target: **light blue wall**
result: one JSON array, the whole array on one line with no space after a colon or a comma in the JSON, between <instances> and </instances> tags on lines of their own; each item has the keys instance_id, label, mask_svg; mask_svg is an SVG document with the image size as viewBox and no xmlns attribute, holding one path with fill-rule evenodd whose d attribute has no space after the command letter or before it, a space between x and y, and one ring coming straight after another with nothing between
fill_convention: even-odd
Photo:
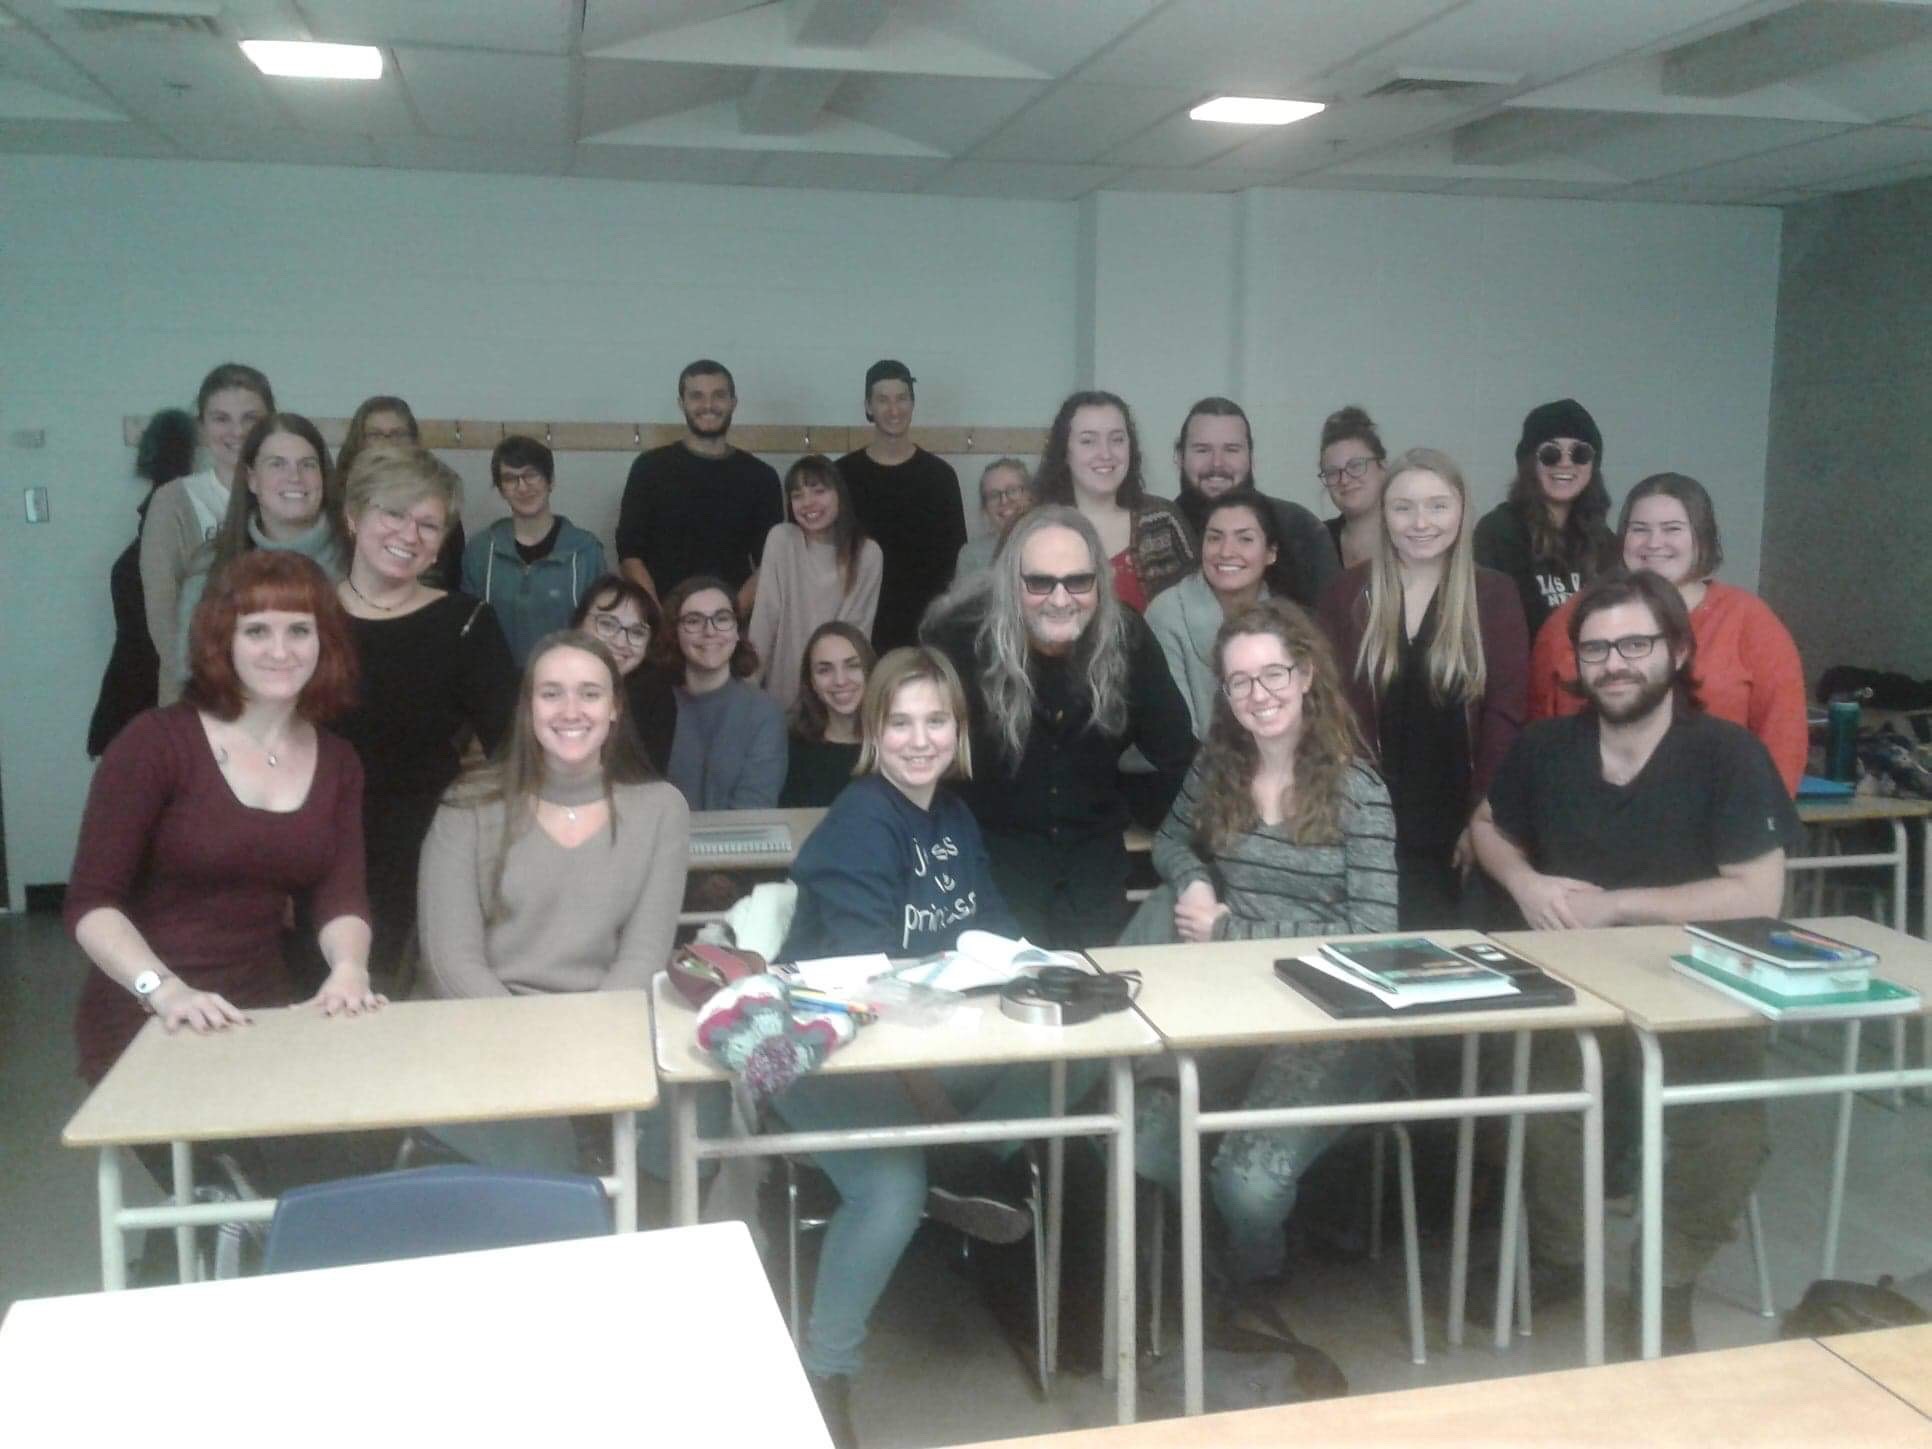
<instances>
[{"instance_id":1,"label":"light blue wall","mask_svg":"<svg viewBox=\"0 0 1932 1449\"><path fill-rule=\"evenodd\" d=\"M306 168L13 157L0 159L0 665L0 774L14 905L23 884L64 880L87 785L84 730L111 634L104 572L133 529L121 416L189 400L203 371L231 357L264 367L287 408L338 417L368 393L399 392L430 417L669 418L676 370L695 355L718 355L738 374L742 421L858 421L861 372L877 356L903 356L918 374L921 422L1044 426L1065 391L1085 380L1123 392L1138 410L1156 492L1174 492L1168 447L1188 402L1211 392L1238 396L1254 414L1263 483L1313 503L1313 441L1322 415L1344 401L1365 402L1396 447L1430 440L1462 458L1483 503L1497 490L1524 409L1573 390L1604 423L1616 489L1657 467L1689 468L1719 492L1739 582L1755 578L1778 259L1778 216L1771 212L1321 193L1254 192L1241 197L1117 195L1053 204ZM560 457L558 506L609 538L626 455ZM460 453L476 517L493 516L480 453ZM50 487L54 522L24 525L20 489ZM45 429L45 448L15 446L16 431Z\"/></svg>"}]
</instances>

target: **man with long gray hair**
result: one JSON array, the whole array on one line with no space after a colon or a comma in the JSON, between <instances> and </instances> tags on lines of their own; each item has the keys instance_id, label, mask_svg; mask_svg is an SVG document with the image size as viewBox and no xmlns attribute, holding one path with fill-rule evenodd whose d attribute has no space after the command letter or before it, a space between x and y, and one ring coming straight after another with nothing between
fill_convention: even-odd
<instances>
[{"instance_id":1,"label":"man with long gray hair","mask_svg":"<svg viewBox=\"0 0 1932 1449\"><path fill-rule=\"evenodd\" d=\"M1118 763L1125 748L1136 744L1154 769L1153 788L1135 792L1152 826L1165 816L1191 762L1194 744L1187 708L1148 629L1113 593L1105 555L1092 525L1073 507L1042 506L1017 519L992 567L936 601L921 633L951 658L967 687L975 773L961 788L985 835L994 877L1030 940L1055 947L1101 946L1113 943L1126 919L1127 859L1122 836L1131 812L1119 781Z\"/></svg>"}]
</instances>

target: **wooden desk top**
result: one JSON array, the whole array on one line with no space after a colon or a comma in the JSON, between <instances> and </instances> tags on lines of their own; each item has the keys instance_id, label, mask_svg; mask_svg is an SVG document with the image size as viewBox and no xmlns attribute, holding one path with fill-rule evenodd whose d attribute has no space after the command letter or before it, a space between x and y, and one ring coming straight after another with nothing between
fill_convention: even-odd
<instances>
[{"instance_id":1,"label":"wooden desk top","mask_svg":"<svg viewBox=\"0 0 1932 1449\"><path fill-rule=\"evenodd\" d=\"M651 1059L649 1002L644 992L602 992L474 1000L402 1002L363 1017L331 1019L301 1007L255 1012L253 1024L200 1037L186 1030L170 1035L152 1020L83 1104L63 1133L63 1143L76 1147L238 1138L609 1112L650 1107L658 1098Z\"/></svg>"},{"instance_id":2,"label":"wooden desk top","mask_svg":"<svg viewBox=\"0 0 1932 1449\"><path fill-rule=\"evenodd\" d=\"M1932 1324L1828 1337L1817 1342L1928 1416L1932 1416Z\"/></svg>"},{"instance_id":3,"label":"wooden desk top","mask_svg":"<svg viewBox=\"0 0 1932 1449\"><path fill-rule=\"evenodd\" d=\"M1136 1013L1127 1010L1068 1028L1028 1025L1003 1015L996 996L973 996L965 1019L924 1029L882 1021L861 1029L856 1039L833 1054L818 1071L824 1075L1151 1055L1163 1050L1160 1038ZM728 1074L698 1047L695 1038L696 1014L661 973L655 983L656 1055L661 1078L681 1083L728 1080Z\"/></svg>"},{"instance_id":4,"label":"wooden desk top","mask_svg":"<svg viewBox=\"0 0 1932 1449\"><path fill-rule=\"evenodd\" d=\"M790 854L762 853L693 857L693 867L702 870L788 869L798 850L827 814L826 808L794 808L796 809L697 811L690 815L690 831L693 837L706 830L738 829L769 824L785 824L790 831L792 850Z\"/></svg>"},{"instance_id":5,"label":"wooden desk top","mask_svg":"<svg viewBox=\"0 0 1932 1449\"><path fill-rule=\"evenodd\" d=\"M1648 1449L1719 1449L1723 1446L1932 1446L1932 1422L1814 1341L1802 1340L1591 1368L1495 1379L1390 1393L1005 1441L1003 1449L1268 1449L1382 1445L1477 1446L1548 1444L1572 1448L1644 1445Z\"/></svg>"},{"instance_id":6,"label":"wooden desk top","mask_svg":"<svg viewBox=\"0 0 1932 1449\"><path fill-rule=\"evenodd\" d=\"M1913 797L1855 795L1848 797L1802 800L1795 802L1800 819L1807 824L1825 824L1876 820L1932 818L1932 801Z\"/></svg>"},{"instance_id":7,"label":"wooden desk top","mask_svg":"<svg viewBox=\"0 0 1932 1449\"><path fill-rule=\"evenodd\" d=\"M1688 953L1691 939L1679 925L1568 931L1497 933L1496 940L1566 980L1589 989L1626 1012L1636 1023L1659 1033L1765 1024L1769 1020L1746 1006L1679 974L1670 964L1670 955ZM1827 917L1802 922L1822 932L1875 951L1880 958L1879 976L1918 991L1932 1002L1932 944L1859 917Z\"/></svg>"},{"instance_id":8,"label":"wooden desk top","mask_svg":"<svg viewBox=\"0 0 1932 1449\"><path fill-rule=\"evenodd\" d=\"M651 1442L826 1446L830 1443L745 1226L729 1222L379 1264L15 1303L0 1330L0 1401L22 1442L78 1436L110 1444L186 1446L206 1444L210 1422L198 1403L280 1445L311 1446L429 1442L492 1446ZM372 1371L366 1346L374 1328L386 1350Z\"/></svg>"},{"instance_id":9,"label":"wooden desk top","mask_svg":"<svg viewBox=\"0 0 1932 1449\"><path fill-rule=\"evenodd\" d=\"M1171 1047L1185 1049L1322 1040L1459 1035L1469 1032L1612 1026L1622 1022L1621 1012L1581 990L1574 1006L1442 1013L1337 1020L1273 974L1273 961L1314 951L1323 940L1378 939L1372 936L1289 939L1099 949L1088 953L1105 971L1140 970L1144 982L1136 1005ZM1439 931L1427 934L1445 944L1463 944L1483 939L1477 932Z\"/></svg>"}]
</instances>

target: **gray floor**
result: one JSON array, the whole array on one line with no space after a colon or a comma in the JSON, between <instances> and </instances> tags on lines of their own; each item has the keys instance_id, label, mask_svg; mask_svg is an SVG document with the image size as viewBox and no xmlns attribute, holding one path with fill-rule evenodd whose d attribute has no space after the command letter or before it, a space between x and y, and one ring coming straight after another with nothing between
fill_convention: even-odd
<instances>
[{"instance_id":1,"label":"gray floor","mask_svg":"<svg viewBox=\"0 0 1932 1449\"><path fill-rule=\"evenodd\" d=\"M0 1198L0 1309L16 1298L91 1291L99 1276L91 1157L60 1148L58 1132L83 1095L72 1071L71 1011L86 965L50 916L0 917L0 1099L7 1106ZM880 1311L853 1410L867 1446L950 1444L1110 1422L1112 1391L1094 1379L1064 1376L1046 1403L1032 1387L1027 1367L1005 1343L940 1244L920 1245L902 1267ZM1298 1332L1333 1355L1359 1393L1574 1366L1581 1360L1578 1314L1572 1305L1537 1315L1532 1336L1497 1351L1479 1320L1461 1350L1442 1343L1443 1242L1424 1241L1430 1315L1430 1363L1411 1366L1404 1343L1401 1257L1394 1241L1380 1264L1301 1267L1283 1304ZM1932 1268L1932 1106L1858 1102L1839 1274L1869 1280L1885 1272L1907 1280ZM1776 1152L1759 1190L1779 1307L1788 1307L1816 1274L1824 1213L1832 1106L1811 1099L1773 1106ZM1703 1347L1722 1347L1769 1340L1777 1325L1757 1316L1751 1261L1741 1242L1720 1256L1697 1299L1696 1327ZM1621 1352L1617 1327L1633 1226L1626 1214L1610 1222L1611 1351ZM1808 1044L1788 1032L1777 1061L1792 1072L1822 1069L1837 1055L1834 1034L1815 1028Z\"/></svg>"}]
</instances>

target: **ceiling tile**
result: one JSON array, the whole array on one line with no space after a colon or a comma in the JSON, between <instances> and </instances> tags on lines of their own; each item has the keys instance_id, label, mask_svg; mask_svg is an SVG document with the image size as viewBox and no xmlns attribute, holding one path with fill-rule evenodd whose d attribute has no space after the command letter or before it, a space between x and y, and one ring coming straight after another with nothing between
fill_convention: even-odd
<instances>
[{"instance_id":1,"label":"ceiling tile","mask_svg":"<svg viewBox=\"0 0 1932 1449\"><path fill-rule=\"evenodd\" d=\"M986 140L972 153L976 159L1055 162L1092 162L1108 150L1198 101L1198 92L1176 88L1068 83L1055 87Z\"/></svg>"},{"instance_id":2,"label":"ceiling tile","mask_svg":"<svg viewBox=\"0 0 1932 1449\"><path fill-rule=\"evenodd\" d=\"M913 139L936 150L955 155L963 153L1046 89L1042 82L855 74L844 79L826 108L846 117Z\"/></svg>"},{"instance_id":3,"label":"ceiling tile","mask_svg":"<svg viewBox=\"0 0 1932 1449\"><path fill-rule=\"evenodd\" d=\"M1613 182L1580 183L1533 179L1505 178L1479 178L1455 182L1447 189L1454 194L1547 199L1586 199L1600 196L1617 185Z\"/></svg>"},{"instance_id":4,"label":"ceiling tile","mask_svg":"<svg viewBox=\"0 0 1932 1449\"><path fill-rule=\"evenodd\" d=\"M747 183L765 159L763 153L752 151L728 151L634 145L611 145L586 142L578 147L573 174L617 179L722 185Z\"/></svg>"},{"instance_id":5,"label":"ceiling tile","mask_svg":"<svg viewBox=\"0 0 1932 1449\"><path fill-rule=\"evenodd\" d=\"M412 170L559 175L570 173L575 163L577 148L569 143L521 143L490 139L414 135L374 139L376 162L383 167Z\"/></svg>"},{"instance_id":6,"label":"ceiling tile","mask_svg":"<svg viewBox=\"0 0 1932 1449\"><path fill-rule=\"evenodd\" d=\"M111 96L79 66L56 47L32 32L22 29L11 29L0 46L0 76L23 82L58 96L114 114L120 113Z\"/></svg>"},{"instance_id":7,"label":"ceiling tile","mask_svg":"<svg viewBox=\"0 0 1932 1449\"><path fill-rule=\"evenodd\" d=\"M1099 159L1107 163L1143 167L1192 166L1203 165L1226 155L1254 138L1254 128L1223 123L1195 121L1183 110L1107 152Z\"/></svg>"},{"instance_id":8,"label":"ceiling tile","mask_svg":"<svg viewBox=\"0 0 1932 1449\"><path fill-rule=\"evenodd\" d=\"M1633 116L1604 134L1580 141L1568 154L1615 175L1636 181L1666 176L1835 134L1846 128L1836 125L1709 116Z\"/></svg>"},{"instance_id":9,"label":"ceiling tile","mask_svg":"<svg viewBox=\"0 0 1932 1449\"><path fill-rule=\"evenodd\" d=\"M1455 6L1455 0L1307 0L1191 0L1185 4L1170 4L1081 71L1081 81L1177 86L1205 94L1231 92L1290 95L1314 85L1327 70L1364 49Z\"/></svg>"},{"instance_id":10,"label":"ceiling tile","mask_svg":"<svg viewBox=\"0 0 1932 1449\"><path fill-rule=\"evenodd\" d=\"M901 156L845 155L817 152L790 152L769 155L752 177L755 185L837 190L908 192L921 190L938 176L947 163L943 159Z\"/></svg>"},{"instance_id":11,"label":"ceiling tile","mask_svg":"<svg viewBox=\"0 0 1932 1449\"><path fill-rule=\"evenodd\" d=\"M584 85L582 136L588 138L606 134L648 119L679 113L740 95L750 80L753 72L716 66L663 64L591 59L583 63Z\"/></svg>"},{"instance_id":12,"label":"ceiling tile","mask_svg":"<svg viewBox=\"0 0 1932 1449\"><path fill-rule=\"evenodd\" d=\"M0 152L117 156L163 158L180 156L179 149L146 127L128 124L43 120L0 120Z\"/></svg>"},{"instance_id":13,"label":"ceiling tile","mask_svg":"<svg viewBox=\"0 0 1932 1449\"><path fill-rule=\"evenodd\" d=\"M1791 83L1795 89L1858 112L1862 117L1879 121L1895 120L1923 112L1932 95L1932 40L1911 45L1895 46L1883 52L1797 78Z\"/></svg>"},{"instance_id":14,"label":"ceiling tile","mask_svg":"<svg viewBox=\"0 0 1932 1449\"><path fill-rule=\"evenodd\" d=\"M1039 0L975 0L968 6L953 0L895 0L895 13L915 17L938 31L969 34L986 45L1053 76L1065 75L1129 28L1160 7L1164 0L1080 0L1076 3L1041 4Z\"/></svg>"},{"instance_id":15,"label":"ceiling tile","mask_svg":"<svg viewBox=\"0 0 1932 1449\"><path fill-rule=\"evenodd\" d=\"M654 31L668 30L713 19L767 3L771 0L592 0L584 6L583 50L587 55L618 45Z\"/></svg>"},{"instance_id":16,"label":"ceiling tile","mask_svg":"<svg viewBox=\"0 0 1932 1449\"><path fill-rule=\"evenodd\" d=\"M1729 97L1667 95L1662 92L1663 54L1651 53L1613 62L1588 73L1523 93L1511 101L1514 106L1544 110L1585 110L1645 114L1724 115L1859 125L1868 118L1862 113L1793 84L1774 84Z\"/></svg>"},{"instance_id":17,"label":"ceiling tile","mask_svg":"<svg viewBox=\"0 0 1932 1449\"><path fill-rule=\"evenodd\" d=\"M423 126L433 135L463 138L498 138L515 141L564 143L572 140L571 60L560 57L399 47L396 54L402 77Z\"/></svg>"},{"instance_id":18,"label":"ceiling tile","mask_svg":"<svg viewBox=\"0 0 1932 1449\"><path fill-rule=\"evenodd\" d=\"M657 117L584 139L613 144L635 144L773 152L943 158L945 154L914 140L828 112L820 113L810 130L796 134L752 134L741 129L736 101L724 101L668 116Z\"/></svg>"},{"instance_id":19,"label":"ceiling tile","mask_svg":"<svg viewBox=\"0 0 1932 1449\"><path fill-rule=\"evenodd\" d=\"M1149 167L1129 170L1104 188L1111 191L1167 192L1195 194L1236 192L1271 184L1272 178L1266 173L1192 167Z\"/></svg>"},{"instance_id":20,"label":"ceiling tile","mask_svg":"<svg viewBox=\"0 0 1932 1449\"><path fill-rule=\"evenodd\" d=\"M411 135L419 130L405 98L404 86L392 61L379 80L372 82L346 82L289 78L265 78L261 84L279 107L302 129L374 135Z\"/></svg>"},{"instance_id":21,"label":"ceiling tile","mask_svg":"<svg viewBox=\"0 0 1932 1449\"><path fill-rule=\"evenodd\" d=\"M61 93L27 80L0 74L0 122L11 120L42 120L125 123L128 118L116 109Z\"/></svg>"},{"instance_id":22,"label":"ceiling tile","mask_svg":"<svg viewBox=\"0 0 1932 1449\"><path fill-rule=\"evenodd\" d=\"M967 160L952 163L927 189L931 193L964 196L977 196L1040 200L1073 200L1107 184L1122 173L1119 168L1106 166L1034 164L1015 162Z\"/></svg>"},{"instance_id":23,"label":"ceiling tile","mask_svg":"<svg viewBox=\"0 0 1932 1449\"><path fill-rule=\"evenodd\" d=\"M1439 130L1461 115L1470 106L1467 100L1422 94L1341 103L1322 113L1288 126L1269 128L1211 164L1239 168L1263 168L1287 175L1355 159L1363 153Z\"/></svg>"},{"instance_id":24,"label":"ceiling tile","mask_svg":"<svg viewBox=\"0 0 1932 1449\"><path fill-rule=\"evenodd\" d=\"M289 126L290 117L271 103L262 78L236 45L204 38L109 34L68 33L60 35L61 49L104 87L121 107L180 138L201 133L231 134Z\"/></svg>"},{"instance_id":25,"label":"ceiling tile","mask_svg":"<svg viewBox=\"0 0 1932 1449\"><path fill-rule=\"evenodd\" d=\"M247 162L355 166L375 165L373 142L365 136L317 133L280 128L247 131L197 133L193 140L193 154L199 159Z\"/></svg>"},{"instance_id":26,"label":"ceiling tile","mask_svg":"<svg viewBox=\"0 0 1932 1449\"><path fill-rule=\"evenodd\" d=\"M577 34L580 0L379 0L300 0L300 9L316 39L352 43L449 45L475 49L568 55L573 49Z\"/></svg>"},{"instance_id":27,"label":"ceiling tile","mask_svg":"<svg viewBox=\"0 0 1932 1449\"><path fill-rule=\"evenodd\" d=\"M1290 189L1413 193L1442 193L1454 189L1456 183L1447 177L1391 174L1374 176L1346 174L1334 171L1325 171L1294 179Z\"/></svg>"},{"instance_id":28,"label":"ceiling tile","mask_svg":"<svg viewBox=\"0 0 1932 1449\"><path fill-rule=\"evenodd\" d=\"M1692 172L1687 180L1738 189L1784 190L1793 189L1838 189L1863 177L1932 163L1932 130L1903 127L1870 127Z\"/></svg>"}]
</instances>

